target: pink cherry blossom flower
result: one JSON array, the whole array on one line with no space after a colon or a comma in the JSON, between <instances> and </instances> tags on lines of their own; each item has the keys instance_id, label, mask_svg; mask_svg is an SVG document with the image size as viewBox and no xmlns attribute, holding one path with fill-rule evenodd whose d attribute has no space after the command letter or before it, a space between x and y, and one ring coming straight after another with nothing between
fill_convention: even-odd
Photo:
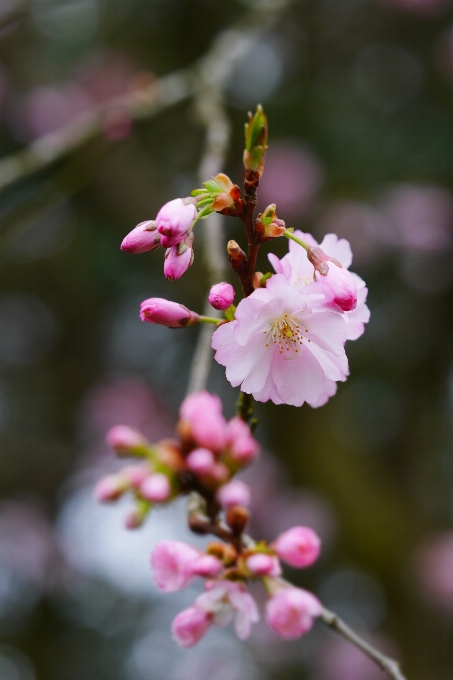
<instances>
[{"instance_id":1,"label":"pink cherry blossom flower","mask_svg":"<svg viewBox=\"0 0 453 680\"><path fill-rule=\"evenodd\" d=\"M233 287L230 283L222 282L212 286L208 298L209 303L217 310L226 310L233 302L235 296L235 292Z\"/></svg>"},{"instance_id":2,"label":"pink cherry blossom flower","mask_svg":"<svg viewBox=\"0 0 453 680\"><path fill-rule=\"evenodd\" d=\"M272 546L279 557L289 564L296 567L305 567L309 566L315 562L319 556L321 543L320 539L314 531L308 527L300 526L296 526L284 532L273 542Z\"/></svg>"},{"instance_id":3,"label":"pink cherry blossom flower","mask_svg":"<svg viewBox=\"0 0 453 680\"><path fill-rule=\"evenodd\" d=\"M161 473L153 473L144 479L140 486L140 493L145 499L155 503L163 502L169 499L171 495L171 485L167 476Z\"/></svg>"},{"instance_id":4,"label":"pink cherry blossom flower","mask_svg":"<svg viewBox=\"0 0 453 680\"><path fill-rule=\"evenodd\" d=\"M298 290L281 274L270 277L265 288L256 289L251 295L240 302L235 313L236 320L219 327L213 334L212 346L216 351L215 359L226 368L226 377L234 387L241 385L242 391L253 395L257 401L266 401L270 399L277 404L284 403L300 407L305 401L315 407L326 392L326 379L332 381L344 381L348 374L348 363L344 348L346 337L346 322L341 314L323 306L324 294L306 293L304 289Z\"/></svg>"},{"instance_id":5,"label":"pink cherry blossom flower","mask_svg":"<svg viewBox=\"0 0 453 680\"><path fill-rule=\"evenodd\" d=\"M188 649L198 643L213 624L212 615L209 613L193 606L182 611L173 619L172 628L173 639L181 646Z\"/></svg>"},{"instance_id":6,"label":"pink cherry blossom flower","mask_svg":"<svg viewBox=\"0 0 453 680\"><path fill-rule=\"evenodd\" d=\"M215 624L219 626L226 626L234 618L235 631L239 639L244 640L250 635L252 624L259 620L259 612L255 601L251 595L247 592L243 584L230 581L221 580L219 581L208 581L205 585L206 592L201 595L196 599L195 606L201 610L212 615L212 619Z\"/></svg>"},{"instance_id":7,"label":"pink cherry blossom flower","mask_svg":"<svg viewBox=\"0 0 453 680\"><path fill-rule=\"evenodd\" d=\"M280 576L282 572L278 558L272 555L261 553L257 553L247 558L246 565L250 573L256 576L265 576L276 577Z\"/></svg>"},{"instance_id":8,"label":"pink cherry blossom flower","mask_svg":"<svg viewBox=\"0 0 453 680\"><path fill-rule=\"evenodd\" d=\"M320 615L322 608L320 603L314 595L302 589L294 587L283 587L274 594L268 600L266 606L266 621L269 626L278 636L288 640L295 639L308 632L312 628L314 618Z\"/></svg>"},{"instance_id":9,"label":"pink cherry blossom flower","mask_svg":"<svg viewBox=\"0 0 453 680\"><path fill-rule=\"evenodd\" d=\"M157 544L151 556L151 565L154 579L158 588L165 592L172 592L183 589L197 576L205 576L212 577L218 575L222 568L222 563L217 558L202 553L192 546L180 541L163 541Z\"/></svg>"},{"instance_id":10,"label":"pink cherry blossom flower","mask_svg":"<svg viewBox=\"0 0 453 680\"><path fill-rule=\"evenodd\" d=\"M161 234L157 231L156 222L149 220L141 223L134 228L123 240L120 247L122 251L135 254L143 253L155 249L161 245Z\"/></svg>"},{"instance_id":11,"label":"pink cherry blossom flower","mask_svg":"<svg viewBox=\"0 0 453 680\"><path fill-rule=\"evenodd\" d=\"M289 246L289 253L280 260L272 253L268 255L269 260L277 273L282 274L287 278L291 285L301 291L307 288L307 292L320 291L327 295L327 304L335 304L334 299L328 289L328 285L321 281L329 278L316 273L316 285L314 279L315 273L313 264L309 261L306 250L291 240ZM344 311L344 316L347 326L347 339L355 340L364 333L364 324L369 321L370 314L366 301L368 291L364 281L354 273L350 273L356 290L357 307L350 311ZM352 253L349 242L345 239L340 239L334 234L327 234L320 245L326 255L335 259L342 264L344 270L348 270L352 262ZM318 247L317 243L311 234L297 231L293 234L313 247ZM328 262L330 276L341 270L333 264ZM351 302L351 297L346 290L345 301L346 305Z\"/></svg>"},{"instance_id":12,"label":"pink cherry blossom flower","mask_svg":"<svg viewBox=\"0 0 453 680\"><path fill-rule=\"evenodd\" d=\"M191 438L196 442L199 447L205 448L215 452L219 452L226 446L227 440L227 426L226 421L222 414L222 403L219 397L211 394L206 391L200 391L189 396L182 403L180 409L180 417L183 424L188 428Z\"/></svg>"},{"instance_id":13,"label":"pink cherry blossom flower","mask_svg":"<svg viewBox=\"0 0 453 680\"><path fill-rule=\"evenodd\" d=\"M156 218L157 231L168 240L163 244L167 247L175 245L181 241L187 233L196 217L196 208L192 199L186 199L187 202L181 198L177 198L165 204L160 210Z\"/></svg>"},{"instance_id":14,"label":"pink cherry blossom flower","mask_svg":"<svg viewBox=\"0 0 453 680\"><path fill-rule=\"evenodd\" d=\"M182 304L173 302L162 298L150 298L141 302L140 311L140 317L142 321L163 325L172 328L181 328L196 324L199 319L198 314L190 310Z\"/></svg>"},{"instance_id":15,"label":"pink cherry blossom flower","mask_svg":"<svg viewBox=\"0 0 453 680\"><path fill-rule=\"evenodd\" d=\"M249 487L243 482L239 480L234 479L227 484L221 487L217 492L216 498L225 510L236 505L248 507L251 499L251 495Z\"/></svg>"}]
</instances>

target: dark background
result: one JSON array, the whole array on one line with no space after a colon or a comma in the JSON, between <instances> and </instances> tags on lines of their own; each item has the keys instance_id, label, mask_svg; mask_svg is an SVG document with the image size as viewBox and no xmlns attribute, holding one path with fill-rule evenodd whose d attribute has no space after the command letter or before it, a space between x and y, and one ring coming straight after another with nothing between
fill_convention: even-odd
<instances>
[{"instance_id":1,"label":"dark background","mask_svg":"<svg viewBox=\"0 0 453 680\"><path fill-rule=\"evenodd\" d=\"M262 102L270 122L270 148L260 196L262 206L274 201L288 225L322 235L332 231L351 241L355 270L368 282L371 320L362 339L347 345L352 375L327 406L317 410L260 404L258 436L267 452L248 475L255 492L255 533L271 538L293 523L308 523L317 529L325 542L322 560L307 572L287 575L311 590L378 646L401 659L409 680L449 680L453 675L453 323L453 8L450 0L295 0L236 66L226 88L225 101L233 132L226 171L241 184L242 130L247 110ZM228 631L213 631L197 649L181 652L170 639L170 620L199 590L161 597L151 582L148 553L158 538L183 536L183 506L156 513L143 530L128 535L122 526L125 507L99 508L91 498L95 480L116 465L102 440L107 429L120 421L140 427L152 438L171 435L177 407L184 393L197 330L177 331L141 324L137 315L141 299L162 295L201 311L207 292L203 263L195 242L195 265L178 283L164 281L161 251L135 256L119 252L120 240L140 221L153 218L164 201L188 194L198 183L196 172L203 145L203 132L190 99L152 118L130 124L120 116L100 136L51 166L14 184L0 196L0 675L2 680L259 680L269 678L323 680L378 680L385 677L358 652L318 626L310 635L295 643L281 643L259 625L245 646ZM38 0L28 3L1 0L0 5L0 152L4 157L146 80L185 66L206 52L213 38L247 13L247 4L228 0ZM209 386L221 394L228 416L234 411L234 394L217 365ZM238 223L224 222L229 236L244 242ZM266 246L261 254L260 269L267 272ZM274 250L283 255L287 244L278 242Z\"/></svg>"}]
</instances>

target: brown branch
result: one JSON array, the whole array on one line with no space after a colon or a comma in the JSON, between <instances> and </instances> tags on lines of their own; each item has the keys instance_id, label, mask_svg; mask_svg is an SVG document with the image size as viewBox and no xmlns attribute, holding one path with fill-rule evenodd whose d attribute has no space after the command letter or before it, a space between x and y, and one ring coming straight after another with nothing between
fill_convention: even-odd
<instances>
[{"instance_id":1,"label":"brown branch","mask_svg":"<svg viewBox=\"0 0 453 680\"><path fill-rule=\"evenodd\" d=\"M407 680L402 673L398 662L384 655L367 642L351 629L339 616L323 607L320 618L322 622L351 643L358 648L372 660L393 680Z\"/></svg>"}]
</instances>

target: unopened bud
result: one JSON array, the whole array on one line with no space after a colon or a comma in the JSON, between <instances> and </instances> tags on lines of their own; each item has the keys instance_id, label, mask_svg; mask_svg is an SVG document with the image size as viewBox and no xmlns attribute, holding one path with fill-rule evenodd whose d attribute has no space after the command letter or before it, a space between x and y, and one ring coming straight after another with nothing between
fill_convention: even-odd
<instances>
[{"instance_id":1,"label":"unopened bud","mask_svg":"<svg viewBox=\"0 0 453 680\"><path fill-rule=\"evenodd\" d=\"M149 512L151 507L149 503L145 502L139 502L135 508L126 515L125 520L125 527L130 530L133 530L141 527Z\"/></svg>"},{"instance_id":2,"label":"unopened bud","mask_svg":"<svg viewBox=\"0 0 453 680\"><path fill-rule=\"evenodd\" d=\"M216 557L222 561L225 566L229 566L235 563L237 556L237 552L235 548L231 544L227 544L216 542L210 542L207 547L207 553Z\"/></svg>"},{"instance_id":3,"label":"unopened bud","mask_svg":"<svg viewBox=\"0 0 453 680\"><path fill-rule=\"evenodd\" d=\"M217 310L225 310L234 302L235 292L233 286L225 281L212 286L208 298L209 303Z\"/></svg>"},{"instance_id":4,"label":"unopened bud","mask_svg":"<svg viewBox=\"0 0 453 680\"><path fill-rule=\"evenodd\" d=\"M339 267L343 266L338 261L331 258L318 246L312 246L307 249L307 255L308 259L314 267L315 271L319 272L319 273L324 276L328 275L329 267L327 263L329 261L335 262Z\"/></svg>"},{"instance_id":5,"label":"unopened bud","mask_svg":"<svg viewBox=\"0 0 453 680\"><path fill-rule=\"evenodd\" d=\"M268 132L267 119L260 104L258 105L255 114L248 113L248 122L245 127L245 147L243 160L246 171L252 171L258 175L258 181L264 169L264 159L267 148L267 134Z\"/></svg>"},{"instance_id":6,"label":"unopened bud","mask_svg":"<svg viewBox=\"0 0 453 680\"><path fill-rule=\"evenodd\" d=\"M276 577L280 576L282 572L278 558L274 555L262 553L256 553L246 558L246 566L249 572L255 576L265 576Z\"/></svg>"},{"instance_id":7,"label":"unopened bud","mask_svg":"<svg viewBox=\"0 0 453 680\"><path fill-rule=\"evenodd\" d=\"M140 320L166 326L170 328L181 328L194 325L198 323L199 317L197 313L190 310L182 304L173 302L162 298L151 298L142 302L140 308Z\"/></svg>"},{"instance_id":8,"label":"unopened bud","mask_svg":"<svg viewBox=\"0 0 453 680\"><path fill-rule=\"evenodd\" d=\"M234 506L229 508L226 514L226 522L233 532L234 534L238 536L242 534L249 520L250 514L246 507L240 506Z\"/></svg>"},{"instance_id":9,"label":"unopened bud","mask_svg":"<svg viewBox=\"0 0 453 680\"><path fill-rule=\"evenodd\" d=\"M250 496L251 496L249 487L243 482L237 479L233 479L228 483L218 489L216 496L218 501L224 509L237 505L246 506L250 505Z\"/></svg>"},{"instance_id":10,"label":"unopened bud","mask_svg":"<svg viewBox=\"0 0 453 680\"><path fill-rule=\"evenodd\" d=\"M100 479L95 488L94 494L96 499L101 502L111 502L120 498L124 492L128 490L129 486L128 480L120 475L109 475Z\"/></svg>"},{"instance_id":11,"label":"unopened bud","mask_svg":"<svg viewBox=\"0 0 453 680\"><path fill-rule=\"evenodd\" d=\"M135 489L139 487L144 480L150 473L150 465L131 465L125 467L121 469L120 473L124 478L128 480L129 484Z\"/></svg>"},{"instance_id":12,"label":"unopened bud","mask_svg":"<svg viewBox=\"0 0 453 680\"><path fill-rule=\"evenodd\" d=\"M263 242L281 236L286 230L285 222L277 217L276 208L276 204L271 204L266 208L264 212L259 214L254 225L254 231L257 242Z\"/></svg>"},{"instance_id":13,"label":"unopened bud","mask_svg":"<svg viewBox=\"0 0 453 680\"><path fill-rule=\"evenodd\" d=\"M188 468L193 472L197 474L209 474L212 470L215 464L214 454L210 450L203 448L197 448L190 452L186 460Z\"/></svg>"},{"instance_id":14,"label":"unopened bud","mask_svg":"<svg viewBox=\"0 0 453 680\"><path fill-rule=\"evenodd\" d=\"M247 266L247 257L244 251L242 250L237 242L233 240L230 240L227 245L227 249L229 260L233 269L237 274L241 275L244 273Z\"/></svg>"},{"instance_id":15,"label":"unopened bud","mask_svg":"<svg viewBox=\"0 0 453 680\"><path fill-rule=\"evenodd\" d=\"M177 198L165 204L160 210L156 218L157 229L161 235L167 240L163 243L164 247L170 247L175 245L182 240L190 228L196 216L196 209L193 199L189 198L187 199Z\"/></svg>"},{"instance_id":16,"label":"unopened bud","mask_svg":"<svg viewBox=\"0 0 453 680\"><path fill-rule=\"evenodd\" d=\"M194 254L192 246L194 238L193 231L189 231L182 241L167 250L165 254L164 265L164 274L168 280L177 280L186 272L193 263L194 259Z\"/></svg>"},{"instance_id":17,"label":"unopened bud","mask_svg":"<svg viewBox=\"0 0 453 680\"><path fill-rule=\"evenodd\" d=\"M171 485L167 476L160 473L153 473L144 479L140 486L140 494L147 500L156 503L160 503L168 500L171 494Z\"/></svg>"},{"instance_id":18,"label":"unopened bud","mask_svg":"<svg viewBox=\"0 0 453 680\"><path fill-rule=\"evenodd\" d=\"M180 445L175 440L169 439L165 439L159 441L154 447L161 463L166 467L175 472L179 472L185 467L183 458L182 458Z\"/></svg>"},{"instance_id":19,"label":"unopened bud","mask_svg":"<svg viewBox=\"0 0 453 680\"><path fill-rule=\"evenodd\" d=\"M355 310L357 303L357 287L353 276L337 259L328 256L320 247L316 246L308 248L307 253L308 260L313 264L315 271L314 276L321 289L325 296L325 305L332 306L338 308L343 312ZM319 277L315 276L318 272L321 276Z\"/></svg>"},{"instance_id":20,"label":"unopened bud","mask_svg":"<svg viewBox=\"0 0 453 680\"><path fill-rule=\"evenodd\" d=\"M110 429L106 437L106 441L109 446L114 449L118 455L128 456L139 455L149 446L149 444L145 437L136 429L125 425L117 425Z\"/></svg>"},{"instance_id":21,"label":"unopened bud","mask_svg":"<svg viewBox=\"0 0 453 680\"><path fill-rule=\"evenodd\" d=\"M134 228L123 240L120 247L122 251L135 254L143 253L154 249L160 246L161 236L157 230L156 223L155 221L149 220L141 223Z\"/></svg>"}]
</instances>

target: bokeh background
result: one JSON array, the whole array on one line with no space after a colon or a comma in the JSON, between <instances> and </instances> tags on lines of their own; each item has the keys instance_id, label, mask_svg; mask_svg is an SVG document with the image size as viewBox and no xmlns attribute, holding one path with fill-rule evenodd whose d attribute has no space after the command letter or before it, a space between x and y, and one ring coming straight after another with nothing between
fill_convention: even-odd
<instances>
[{"instance_id":1,"label":"bokeh background","mask_svg":"<svg viewBox=\"0 0 453 680\"><path fill-rule=\"evenodd\" d=\"M451 680L453 673L453 6L452 0L294 0L236 64L225 88L225 105L233 130L226 171L241 184L242 134L246 111L261 101L270 119L270 149L260 194L262 207L273 201L289 226L311 231L318 237L332 231L352 242L355 271L367 280L372 317L364 336L347 347L352 374L328 405L318 410L259 404L259 437L266 451L248 476L254 492L254 533L270 539L292 523L310 524L323 536L323 557L315 568L287 575L311 590L381 648L402 659L409 680ZM128 534L122 527L127 506L98 507L91 497L95 479L116 465L103 440L106 429L119 422L141 427L152 439L170 435L185 388L198 329L171 331L139 322L138 307L144 297L165 296L201 310L206 297L205 268L197 250L194 267L178 282L164 281L161 251L132 257L119 251L121 240L136 223L153 217L164 202L197 186L197 168L203 146L203 131L190 98L152 118L131 122L119 108L98 136L54 164L13 183L0 195L0 679L5 680L284 680L380 680L385 676L354 649L318 625L310 635L294 643L281 643L260 624L246 644L239 643L230 631L212 631L196 649L182 652L170 639L171 616L193 599L197 587L181 594L161 596L153 586L148 565L150 549L159 538L185 538L183 505L156 513L142 530ZM213 41L249 11L253 3L228 0L0 0L0 154L6 157L109 101L201 57ZM216 366L209 387L221 394L228 416L233 413L235 395ZM224 222L229 237L244 242L238 223ZM259 269L269 270L264 246ZM276 252L283 254L287 243L275 243Z\"/></svg>"}]
</instances>

